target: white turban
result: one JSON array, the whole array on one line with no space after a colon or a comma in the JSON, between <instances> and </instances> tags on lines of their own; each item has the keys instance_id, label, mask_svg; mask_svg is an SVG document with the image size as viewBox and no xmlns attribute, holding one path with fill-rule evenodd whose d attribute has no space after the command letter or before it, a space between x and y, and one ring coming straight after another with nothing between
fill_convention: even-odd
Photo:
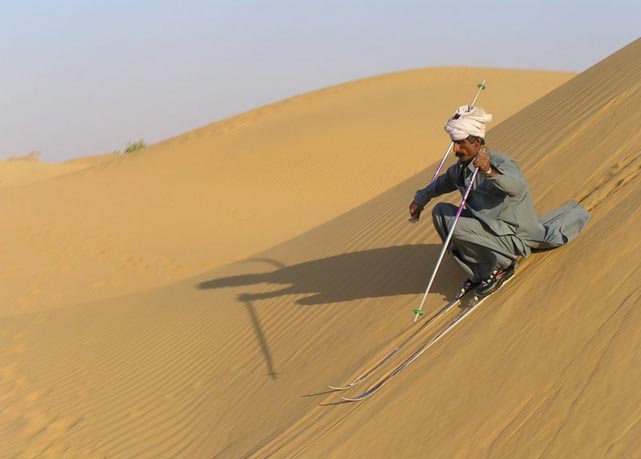
<instances>
[{"instance_id":1,"label":"white turban","mask_svg":"<svg viewBox=\"0 0 641 459\"><path fill-rule=\"evenodd\" d=\"M447 123L445 129L448 133L453 141L461 140L466 138L471 135L478 137L485 138L486 123L492 121L492 115L485 112L482 108L473 106L464 105L459 107Z\"/></svg>"}]
</instances>

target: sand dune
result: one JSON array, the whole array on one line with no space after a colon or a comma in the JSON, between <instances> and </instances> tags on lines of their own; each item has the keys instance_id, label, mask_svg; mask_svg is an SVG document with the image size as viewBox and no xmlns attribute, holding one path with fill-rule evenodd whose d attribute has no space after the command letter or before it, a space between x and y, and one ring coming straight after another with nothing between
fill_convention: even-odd
<instances>
[{"instance_id":1,"label":"sand dune","mask_svg":"<svg viewBox=\"0 0 641 459\"><path fill-rule=\"evenodd\" d=\"M638 457L641 453L641 394L636 388L641 381L640 285L635 276L640 267L638 228L641 161L636 154L641 136L637 121L641 113L641 39L616 53L499 124L487 134L490 147L513 155L527 175L540 213L571 199L580 200L593 214L585 233L566 247L534 255L524 263L513 283L486 303L458 329L373 398L361 404L338 404L339 394L327 393L327 384L345 383L414 329L411 318L441 245L429 222L407 225L406 207L414 191L428 180L441 151L425 154L422 122L394 110L376 115L390 118L375 125L370 105L354 110L341 122L358 124L353 118L366 117L373 137L395 136L416 154L407 169L377 168L375 158L352 183L322 187L324 178L310 172L306 201L327 187L336 196L350 189L365 196L344 204L344 212L317 219L307 232L292 226L275 232L277 245L234 255L245 259L183 278L171 272L165 285L112 299L97 291L95 301L53 310L32 302L21 315L6 309L0 330L1 437L6 457L466 457ZM176 204L187 195L176 176L205 181L213 172L204 147L220 126L212 125L138 155L46 183L48 193L69 197L76 188L87 192L73 199L94 203L95 189L138 180L150 187L130 202L120 195L117 202L129 216L120 233L158 256L187 250L150 225L151 217L139 218L140 201L157 197L158 183L173 183L177 187ZM428 314L440 308L457 287L462 274L447 260L425 307ZM180 162L171 155L181 142L202 142L194 157ZM335 136L337 144L356 142L368 127ZM255 146L275 128L266 121L251 134ZM29 189L32 209L46 196L44 183ZM68 223L72 243L86 221ZM7 202L11 189L2 192L3 208L22 215ZM416 121L415 134L399 134L399 128ZM290 101L299 110L311 109L303 99ZM332 89L318 97L332 107ZM97 223L98 205L84 220ZM416 346L439 328L433 327L415 341ZM341 180L350 176L337 167L331 169ZM347 85L343 94L368 89ZM105 228L105 234L117 233L115 224ZM129 288L124 284L112 288L122 294ZM188 219L183 226L197 239ZM168 216L184 215L171 206ZM266 163L259 163L254 176L259 176ZM443 125L442 114L430 124Z\"/></svg>"},{"instance_id":2,"label":"sand dune","mask_svg":"<svg viewBox=\"0 0 641 459\"><path fill-rule=\"evenodd\" d=\"M89 168L104 161L108 161L114 157L114 155L99 155L80 158L59 163L47 163L40 161L38 153L32 153L27 155L14 157L0 161L0 188L11 186L20 186L29 185Z\"/></svg>"},{"instance_id":3,"label":"sand dune","mask_svg":"<svg viewBox=\"0 0 641 459\"><path fill-rule=\"evenodd\" d=\"M3 278L9 287L0 290L0 314L48 309L157 287L240 259L284 241L337 216L383 192L434 161L447 146L442 122L462 100L471 100L481 79L491 82L480 99L494 108L497 123L571 77L568 73L446 68L410 71L357 81L296 97L206 126L130 155L109 155L74 173L38 182L29 187L6 187L0 194L0 211L5 218L0 228L10 243L5 249ZM52 173L85 164L78 160L54 166L31 161L31 174L6 174L15 184L43 178L39 173L45 165Z\"/></svg>"}]
</instances>

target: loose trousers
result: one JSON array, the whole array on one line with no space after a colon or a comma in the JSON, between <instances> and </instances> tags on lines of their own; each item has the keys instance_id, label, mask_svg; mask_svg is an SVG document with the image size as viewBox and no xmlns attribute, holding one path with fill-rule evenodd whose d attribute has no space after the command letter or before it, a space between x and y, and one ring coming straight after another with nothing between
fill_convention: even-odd
<instances>
[{"instance_id":1,"label":"loose trousers","mask_svg":"<svg viewBox=\"0 0 641 459\"><path fill-rule=\"evenodd\" d=\"M449 253L463 269L470 279L477 282L489 276L493 270L499 267L505 268L514 263L519 256L529 257L530 249L515 235L507 235L499 236L494 234L479 220L473 217L469 211L464 210L461 215L457 224L450 243ZM434 225L442 241L445 241L454 222L458 207L448 203L440 203L434 206L432 213Z\"/></svg>"}]
</instances>

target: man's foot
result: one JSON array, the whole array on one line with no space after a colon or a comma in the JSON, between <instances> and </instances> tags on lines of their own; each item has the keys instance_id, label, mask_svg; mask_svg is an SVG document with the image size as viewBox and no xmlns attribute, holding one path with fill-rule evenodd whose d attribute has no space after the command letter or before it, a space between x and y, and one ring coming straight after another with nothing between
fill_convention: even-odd
<instances>
[{"instance_id":1,"label":"man's foot","mask_svg":"<svg viewBox=\"0 0 641 459\"><path fill-rule=\"evenodd\" d=\"M469 278L466 278L461 285L460 289L455 298L458 299L462 298L466 293L480 285L480 281L475 281Z\"/></svg>"},{"instance_id":2,"label":"man's foot","mask_svg":"<svg viewBox=\"0 0 641 459\"><path fill-rule=\"evenodd\" d=\"M492 272L488 277L481 281L475 292L478 297L483 297L493 293L499 289L505 281L514 275L515 269L515 263L506 268L499 267Z\"/></svg>"}]
</instances>

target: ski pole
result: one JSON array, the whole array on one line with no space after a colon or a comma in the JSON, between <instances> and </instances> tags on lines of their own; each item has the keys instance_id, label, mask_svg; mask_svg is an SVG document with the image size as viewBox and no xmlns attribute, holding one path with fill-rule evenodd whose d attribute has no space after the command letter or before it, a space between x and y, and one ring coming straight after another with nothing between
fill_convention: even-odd
<instances>
[{"instance_id":1,"label":"ski pole","mask_svg":"<svg viewBox=\"0 0 641 459\"><path fill-rule=\"evenodd\" d=\"M423 315L422 309L437 273L454 231L474 182L479 169L476 167L473 173L469 184L466 189L460 205L458 209L452 226L444 243L437 262L422 300L419 308L414 310L415 315L414 319L414 323L416 322L419 316Z\"/></svg>"},{"instance_id":2,"label":"ski pole","mask_svg":"<svg viewBox=\"0 0 641 459\"><path fill-rule=\"evenodd\" d=\"M443 166L453 147L454 142L451 141L440 162L436 169L430 182L433 182L438 176ZM476 102L482 90L486 89L486 80L481 81L483 82L477 84L478 89L470 105L474 105ZM418 217L410 217L409 222L414 223L418 222Z\"/></svg>"}]
</instances>

